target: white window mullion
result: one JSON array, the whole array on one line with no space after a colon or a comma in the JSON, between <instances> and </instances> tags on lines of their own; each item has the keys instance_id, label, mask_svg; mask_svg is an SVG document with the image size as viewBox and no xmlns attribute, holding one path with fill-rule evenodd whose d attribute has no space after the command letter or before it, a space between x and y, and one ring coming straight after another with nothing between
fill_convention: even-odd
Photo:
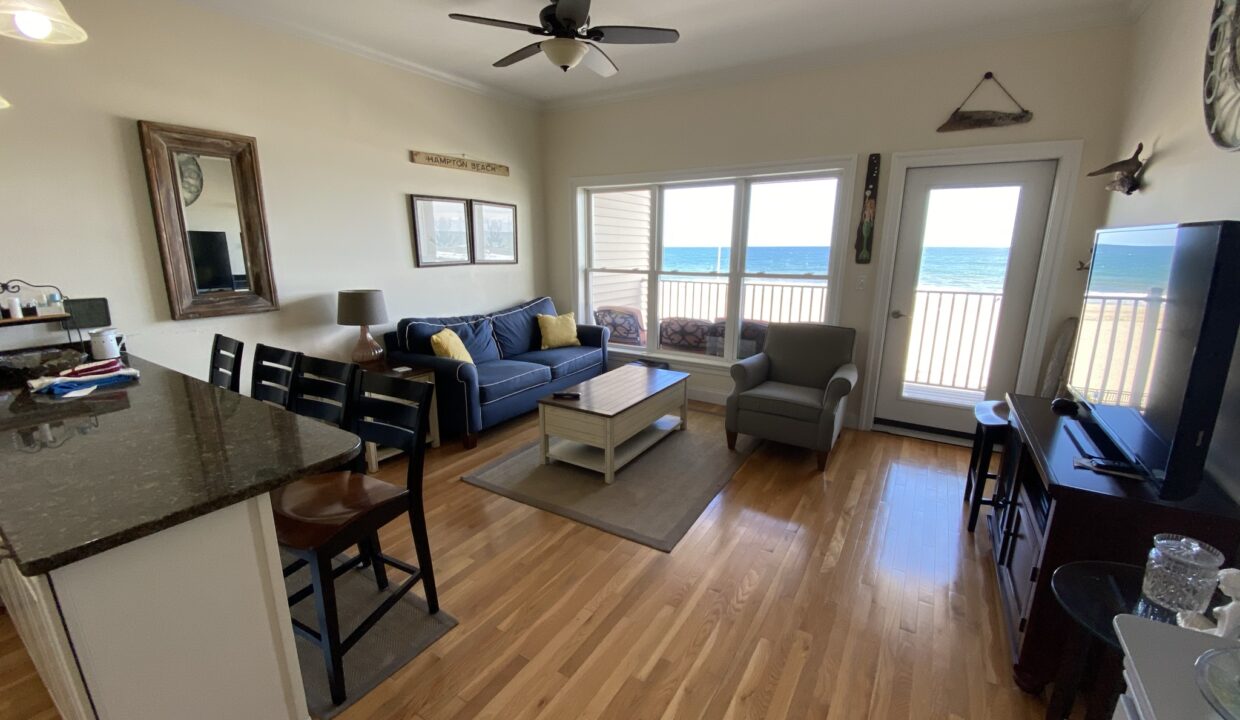
<instances>
[{"instance_id":1,"label":"white window mullion","mask_svg":"<svg viewBox=\"0 0 1240 720\"><path fill-rule=\"evenodd\" d=\"M647 351L658 350L660 326L659 320L660 314L659 299L660 283L662 270L663 186L653 186L651 190L652 204L651 243L651 259L648 286L647 317L646 321L647 333Z\"/></svg>"},{"instance_id":2,"label":"white window mullion","mask_svg":"<svg viewBox=\"0 0 1240 720\"><path fill-rule=\"evenodd\" d=\"M744 255L747 239L748 181L738 180L735 184L732 236L731 240L728 282L727 312L725 319L725 336L724 359L731 362L736 360L741 322L740 313L742 298L741 278L744 264Z\"/></svg>"}]
</instances>

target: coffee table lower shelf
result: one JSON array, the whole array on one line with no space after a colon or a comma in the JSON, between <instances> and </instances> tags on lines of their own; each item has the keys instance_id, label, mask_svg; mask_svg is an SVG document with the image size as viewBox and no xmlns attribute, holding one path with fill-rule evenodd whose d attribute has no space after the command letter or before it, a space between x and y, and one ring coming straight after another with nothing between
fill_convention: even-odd
<instances>
[{"instance_id":1,"label":"coffee table lower shelf","mask_svg":"<svg viewBox=\"0 0 1240 720\"><path fill-rule=\"evenodd\" d=\"M650 425L616 447L614 453L614 467L616 471L634 460L644 452L680 427L682 419L674 415L665 415ZM548 458L584 468L596 472L606 474L605 449L579 442L553 437L549 442Z\"/></svg>"}]
</instances>

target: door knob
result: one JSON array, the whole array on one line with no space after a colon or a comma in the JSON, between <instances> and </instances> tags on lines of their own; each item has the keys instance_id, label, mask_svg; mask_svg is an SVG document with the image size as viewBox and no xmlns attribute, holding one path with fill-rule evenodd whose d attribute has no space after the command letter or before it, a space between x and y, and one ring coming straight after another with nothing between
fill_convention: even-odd
<instances>
[{"instance_id":1,"label":"door knob","mask_svg":"<svg viewBox=\"0 0 1240 720\"><path fill-rule=\"evenodd\" d=\"M890 314L891 319L900 319L907 316L901 311L899 310L893 310Z\"/></svg>"}]
</instances>

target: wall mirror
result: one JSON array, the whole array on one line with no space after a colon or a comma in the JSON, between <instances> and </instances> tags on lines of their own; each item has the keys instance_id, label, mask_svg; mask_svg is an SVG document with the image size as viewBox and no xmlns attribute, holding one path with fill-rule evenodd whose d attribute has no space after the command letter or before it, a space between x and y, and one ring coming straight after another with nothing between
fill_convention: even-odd
<instances>
[{"instance_id":1,"label":"wall mirror","mask_svg":"<svg viewBox=\"0 0 1240 720\"><path fill-rule=\"evenodd\" d=\"M140 121L139 131L172 317L176 320L270 311L279 307L272 273L256 143L253 137Z\"/></svg>"}]
</instances>

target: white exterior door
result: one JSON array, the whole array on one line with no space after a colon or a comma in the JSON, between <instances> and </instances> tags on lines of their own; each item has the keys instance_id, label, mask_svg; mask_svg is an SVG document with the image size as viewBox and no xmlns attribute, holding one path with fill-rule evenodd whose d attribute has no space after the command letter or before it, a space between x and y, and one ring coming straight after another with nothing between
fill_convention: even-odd
<instances>
[{"instance_id":1,"label":"white exterior door","mask_svg":"<svg viewBox=\"0 0 1240 720\"><path fill-rule=\"evenodd\" d=\"M878 388L875 424L969 433L974 428L972 405L984 399L1000 399L1016 385L1058 164L1055 160L909 169L906 178Z\"/></svg>"}]
</instances>

